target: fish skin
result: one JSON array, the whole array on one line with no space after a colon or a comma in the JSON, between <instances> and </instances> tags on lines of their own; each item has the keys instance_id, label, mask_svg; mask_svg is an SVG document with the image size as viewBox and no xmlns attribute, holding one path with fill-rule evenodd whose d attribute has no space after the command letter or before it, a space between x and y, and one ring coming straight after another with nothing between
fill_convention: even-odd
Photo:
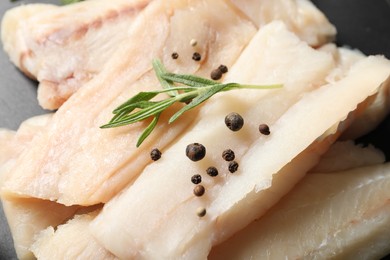
<instances>
[{"instance_id":1,"label":"fish skin","mask_svg":"<svg viewBox=\"0 0 390 260\"><path fill-rule=\"evenodd\" d=\"M2 39L5 51L9 54L11 61L27 75L39 81L38 99L42 108L54 110L59 107L84 84L101 71L106 63L115 52L120 44L127 40L131 29L131 25L140 12L149 4L151 0L96 0L92 1L86 1L70 5L59 7L52 5L31 4L14 8L7 12L2 21Z\"/></svg>"},{"instance_id":2,"label":"fish skin","mask_svg":"<svg viewBox=\"0 0 390 260\"><path fill-rule=\"evenodd\" d=\"M188 28L183 26L184 22L175 20L175 15L188 16L187 22L192 24L195 17L203 17L197 24L201 30L193 29L193 35L186 36L210 40L206 42L199 42L196 48L204 58L200 63L183 57L176 69L186 73L196 73L207 78L212 69L219 66L222 60L228 66L234 62L256 31L252 23L239 16L222 1L213 1L212 5L218 7L210 8L210 1L154 1L139 15L134 24L132 33L138 37L139 41L120 46L115 57L110 60L103 73L96 77L81 89L58 110L44 133L34 139L31 146L20 156L11 176L6 182L1 192L6 196L33 197L52 200L67 205L92 205L107 201L135 178L146 164L150 162L149 151L156 146L162 149L178 136L188 126L195 116L197 110L191 111L171 126L167 126L167 119L174 111L169 109L160 118L160 123L139 149L135 147L138 136L145 126L145 122L115 129L100 129L99 127L109 121L112 116L111 111L129 97L141 91L154 90L158 83L151 69L151 60L159 56L164 64L171 60L171 50L165 49L171 39L186 33ZM184 52L193 48L188 41L176 42L178 48ZM146 42L155 42L153 46L143 44ZM181 31L172 31L172 28L181 28ZM217 15L224 9L224 16ZM223 41L225 48L219 48ZM194 7L189 10L188 5ZM232 35L241 35L233 38Z\"/></svg>"},{"instance_id":3,"label":"fish skin","mask_svg":"<svg viewBox=\"0 0 390 260\"><path fill-rule=\"evenodd\" d=\"M389 188L390 182L390 164L387 163L324 174L323 173L309 174L289 193L267 213L231 238L212 250L208 259L227 259L226 257L234 259L378 259L390 252L389 238L390 222Z\"/></svg>"},{"instance_id":4,"label":"fish skin","mask_svg":"<svg viewBox=\"0 0 390 260\"><path fill-rule=\"evenodd\" d=\"M263 91L243 90L225 93L211 99L200 111L200 119L191 129L164 152L164 158L148 166L133 184L116 197L106 204L102 212L91 224L91 231L101 244L120 258L156 259L159 257L173 259L182 257L186 259L202 259L207 257L208 252L212 245L216 244L238 230L260 214L245 211L242 215L237 213L240 204L251 205L260 201L265 204L264 211L290 188L287 184L279 186L280 192L271 192L263 201L264 196L258 201L258 194L254 191L255 183L245 186L253 191L234 199L229 199L229 192L244 190L245 184L241 182L240 177L250 181L246 176L251 173L245 165L260 158L249 160L249 151L257 147L270 146L268 137L260 137L257 129L260 119L269 123L273 132L269 138L284 136L275 127L284 123L274 121L284 113L292 115L290 106L299 101L305 91L313 90L326 83L325 78L335 65L331 55L313 50L285 28L281 22L275 22L264 27L260 30L232 68L226 80L245 82L251 84L283 82L285 86L280 90ZM200 198L195 198L192 194L193 184L189 181L193 174L201 173L210 165L216 166L220 172L220 177L212 180L206 176L203 184L206 188L206 194ZM186 144L197 142L204 144L209 156L195 164L187 159L180 151L184 151ZM232 111L239 112L246 120L246 128L236 133L229 131L223 123L224 116ZM228 173L220 156L223 150L228 148L234 149L240 165L237 173L232 174ZM304 167L311 168L319 156L331 142L323 140L323 145L312 149L313 158L308 159ZM201 206L207 208L207 215L199 220L195 213L197 208ZM292 174L291 182L284 181L292 186L295 178L303 177ZM266 183L273 177L259 177ZM255 154L268 154L268 150L255 152ZM116 243L111 243L113 233L116 238ZM291 146L299 145L299 140L295 140ZM233 187L238 181L243 187ZM113 224L108 227L103 226L108 221ZM293 70L289 69L292 62L295 66ZM261 164L267 164L268 159L264 159ZM293 117L302 116L302 111ZM291 155L286 163L296 155ZM260 167L252 167L252 172ZM252 71L245 68L257 68ZM269 153L269 157L278 157ZM237 207L230 206L237 202ZM256 146L257 141L263 144ZM272 107L273 111L267 111Z\"/></svg>"}]
</instances>

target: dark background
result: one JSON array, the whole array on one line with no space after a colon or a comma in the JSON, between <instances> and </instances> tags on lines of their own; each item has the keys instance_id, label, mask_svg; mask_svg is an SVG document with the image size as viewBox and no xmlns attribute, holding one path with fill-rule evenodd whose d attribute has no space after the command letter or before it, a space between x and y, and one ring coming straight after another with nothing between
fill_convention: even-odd
<instances>
[{"instance_id":1,"label":"dark background","mask_svg":"<svg viewBox=\"0 0 390 260\"><path fill-rule=\"evenodd\" d=\"M390 59L390 0L312 0L327 16L332 23L336 25L338 31L337 42L340 45L347 45L353 48L357 48L366 54L382 54ZM5 128L16 129L22 121L32 116L45 113L38 105L36 98L36 84L25 77L8 61L8 58L2 50L0 52L0 128ZM390 139L386 137L390 130L390 117L388 117L377 129L368 135L357 141L364 143L372 143L385 152L388 160L390 159ZM16 259L13 249L12 240L9 235L9 230L0 205L0 259ZM7 0L1 0L0 5L0 16L1 18L6 10L23 3L52 3L59 4L59 1L52 0L26 1L20 1L12 3Z\"/></svg>"}]
</instances>

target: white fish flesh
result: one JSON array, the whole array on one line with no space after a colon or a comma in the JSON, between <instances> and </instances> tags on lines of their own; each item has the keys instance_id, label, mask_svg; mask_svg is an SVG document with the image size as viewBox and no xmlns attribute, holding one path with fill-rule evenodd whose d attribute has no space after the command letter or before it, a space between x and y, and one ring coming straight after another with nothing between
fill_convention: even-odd
<instances>
[{"instance_id":1,"label":"white fish flesh","mask_svg":"<svg viewBox=\"0 0 390 260\"><path fill-rule=\"evenodd\" d=\"M52 5L33 4L20 6L12 9L6 13L2 21L2 39L5 50L9 55L13 63L27 75L38 80L40 84L38 92L38 97L41 106L47 109L56 109L84 84L101 71L106 63L118 48L120 44L128 38L132 23L141 11L148 5L151 0L95 0L59 7Z\"/></svg>"},{"instance_id":2,"label":"white fish flesh","mask_svg":"<svg viewBox=\"0 0 390 260\"><path fill-rule=\"evenodd\" d=\"M307 42L312 46L321 46L324 44L333 40L336 34L336 28L331 24L329 22L325 15L310 1L304 0L290 0L270 1L248 0L229 0L234 4L259 27L263 26L271 21L280 19L286 23L290 30L297 34L301 39Z\"/></svg>"},{"instance_id":3,"label":"white fish flesh","mask_svg":"<svg viewBox=\"0 0 390 260\"><path fill-rule=\"evenodd\" d=\"M70 257L69 252L77 252L77 254L72 253L72 259L76 256L81 257L81 256L91 258L91 252L93 252L93 259L104 259L113 257L107 250L97 243L90 233L89 225L96 216L98 212L93 212L87 215L76 215L75 218L60 226L55 231L51 226L36 237L36 241L32 247L34 254L40 259L65 259ZM364 148L355 145L351 142L336 142L324 155L320 162L323 169L328 164L335 164L341 166L340 170L348 167L352 167L356 168L363 165L356 160L352 161L346 161L343 159L350 156L352 150L356 157L360 156L367 165L377 163L381 152L370 147ZM374 150L377 155L366 157L367 152L374 154ZM230 240L221 246L224 253L225 244L229 246ZM246 232L246 228L238 234ZM215 257L213 251L210 255ZM325 163L324 158L328 158ZM243 241L248 241L245 237ZM55 250L55 256L52 254ZM110 226L110 223L105 224ZM217 251L217 256L219 256Z\"/></svg>"},{"instance_id":4,"label":"white fish flesh","mask_svg":"<svg viewBox=\"0 0 390 260\"><path fill-rule=\"evenodd\" d=\"M385 156L383 152L377 149L371 145L365 147L359 144L355 144L354 141L338 141L332 145L330 149L321 157L320 163L315 166L310 172L317 172L321 173L332 172L347 170L360 167L380 164L385 162Z\"/></svg>"},{"instance_id":5,"label":"white fish flesh","mask_svg":"<svg viewBox=\"0 0 390 260\"><path fill-rule=\"evenodd\" d=\"M280 81L285 83L284 88L266 93L250 92L225 93L211 100L201 109L199 121L164 152L164 158L148 166L131 186L105 205L102 212L91 224L91 231L103 246L120 258L174 258L198 259L205 258L212 246L221 242L263 214L295 185L315 163L348 124L354 114L340 125L338 130L333 128L370 95L377 91L382 82L386 80L390 72L390 62L382 57L370 57L356 63L342 80L313 89L312 82L322 82L332 65L324 66L329 57L326 53L314 51L283 30L281 23L273 23L262 28L234 66L239 72L237 78L230 74L233 80L253 79L249 83L271 82ZM210 166L217 166L221 175L215 179L204 176L205 195L199 198L192 194L194 186L190 181L191 175L203 173ZM230 132L223 123L223 118L233 110L244 116L247 127L237 133ZM198 141L206 146L208 156L196 164L185 157L184 151L187 145ZM227 163L220 158L222 151L229 148L235 151L239 165L238 171L233 174L227 172ZM269 136L259 136L257 126L263 122L268 123L272 130ZM200 219L195 213L199 207L207 208L207 215ZM253 46L255 51L245 52Z\"/></svg>"},{"instance_id":6,"label":"white fish flesh","mask_svg":"<svg viewBox=\"0 0 390 260\"><path fill-rule=\"evenodd\" d=\"M6 182L2 191L7 196L33 197L55 201L67 205L91 205L107 201L135 178L150 161L149 151L156 147L162 149L178 136L195 118L196 110L188 112L188 116L182 118L168 127L167 120L173 112L172 108L160 117L160 123L138 150L136 146L137 138L144 129L146 122L116 129L99 129L111 119L113 109L138 92L159 89L159 84L151 68L152 58L160 58L170 71L189 73L209 77L211 71L222 63L230 67L256 32L255 26L240 16L223 1L153 1L137 18L132 28L137 40L126 45L122 45L117 54L107 65L105 71L97 76L81 89L58 110L43 134L36 137L28 149L20 156L11 176ZM204 57L199 63L191 59L192 53L196 50ZM176 61L171 58L172 51L180 52L181 58ZM198 43L195 48L189 44L192 38L197 39ZM187 30L196 24L190 34ZM145 45L145 41L153 43Z\"/></svg>"},{"instance_id":7,"label":"white fish flesh","mask_svg":"<svg viewBox=\"0 0 390 260\"><path fill-rule=\"evenodd\" d=\"M208 258L212 260L221 259L349 259L380 259L390 252L390 164L387 163L340 172L321 174L309 174L288 194L274 207L265 215L257 220L222 244L214 248Z\"/></svg>"},{"instance_id":8,"label":"white fish flesh","mask_svg":"<svg viewBox=\"0 0 390 260\"><path fill-rule=\"evenodd\" d=\"M76 215L73 219L62 225L58 226L56 230L52 227L49 227L41 232L36 238L36 240L32 246L31 249L37 259L44 260L59 259L57 260L76 259L112 260L119 259L100 246L90 233L88 229L88 225L100 211L96 211L88 214Z\"/></svg>"},{"instance_id":9,"label":"white fish flesh","mask_svg":"<svg viewBox=\"0 0 390 260\"><path fill-rule=\"evenodd\" d=\"M15 249L18 259L35 259L29 249L34 240L34 237L42 230L50 226L56 226L66 220L73 216L73 215L79 207L75 206L69 207L49 201L30 198L15 198L10 197L6 198L1 198L4 212L8 222L11 231ZM37 135L47 125L53 115L49 114L31 118L22 123L17 132L9 131L0 131L0 142L2 145L0 151L0 187L2 184L2 180L6 179L7 175L12 174L10 170L20 154L29 144L35 135Z\"/></svg>"},{"instance_id":10,"label":"white fish flesh","mask_svg":"<svg viewBox=\"0 0 390 260\"><path fill-rule=\"evenodd\" d=\"M40 83L38 98L40 103L44 108L53 109L57 108L85 83L101 71L105 64L120 46L134 40L129 31L134 20L141 11L148 5L151 0L94 0L63 7L35 5L24 5L8 11L4 17L2 24L2 37L5 49L16 66L29 76L37 79ZM257 10L261 11L249 16L256 19L255 24L260 27L274 20L283 20L292 31L311 44L318 46L329 41L336 34L334 28L320 11L308 0L282 0L249 2L240 0L234 2L241 8Z\"/></svg>"}]
</instances>

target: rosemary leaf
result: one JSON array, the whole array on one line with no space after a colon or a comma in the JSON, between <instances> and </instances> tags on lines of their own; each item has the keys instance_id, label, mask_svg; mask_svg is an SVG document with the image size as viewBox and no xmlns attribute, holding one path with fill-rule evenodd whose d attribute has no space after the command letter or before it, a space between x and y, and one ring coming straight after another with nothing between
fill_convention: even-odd
<instances>
[{"instance_id":1,"label":"rosemary leaf","mask_svg":"<svg viewBox=\"0 0 390 260\"><path fill-rule=\"evenodd\" d=\"M101 126L101 128L108 128L122 126L135 123L143 120L151 116L154 116L160 113L176 102L176 99L172 98L168 98L170 99L163 100L152 105L146 108L145 108L126 116L124 116L119 120L117 120L113 122L109 122L108 124Z\"/></svg>"},{"instance_id":2,"label":"rosemary leaf","mask_svg":"<svg viewBox=\"0 0 390 260\"><path fill-rule=\"evenodd\" d=\"M140 101L133 104L128 104L127 106L123 107L115 113L114 113L115 115L111 120L110 122L114 122L120 120L126 115L130 114L133 110L137 108L144 109L156 104L156 102L148 101Z\"/></svg>"},{"instance_id":3,"label":"rosemary leaf","mask_svg":"<svg viewBox=\"0 0 390 260\"><path fill-rule=\"evenodd\" d=\"M84 1L82 0L61 0L61 3L64 5L66 5L79 2Z\"/></svg>"},{"instance_id":4,"label":"rosemary leaf","mask_svg":"<svg viewBox=\"0 0 390 260\"><path fill-rule=\"evenodd\" d=\"M182 84L198 88L208 86L214 85L218 84L218 82L211 80L192 75L180 74L166 73L160 76L162 77L162 78L173 82Z\"/></svg>"},{"instance_id":5,"label":"rosemary leaf","mask_svg":"<svg viewBox=\"0 0 390 260\"><path fill-rule=\"evenodd\" d=\"M141 92L136 95L115 109L113 112L115 114L119 113L124 110L130 105L135 104L133 103L138 103L142 101L149 101L160 93L160 91L155 91L151 92Z\"/></svg>"},{"instance_id":6,"label":"rosemary leaf","mask_svg":"<svg viewBox=\"0 0 390 260\"><path fill-rule=\"evenodd\" d=\"M167 73L167 72L160 60L156 59L154 59L152 63L156 75L163 89L169 89L174 88L173 83L171 80L163 78L162 76ZM173 90L168 92L168 95L172 96L176 96L180 93L176 90Z\"/></svg>"},{"instance_id":7,"label":"rosemary leaf","mask_svg":"<svg viewBox=\"0 0 390 260\"><path fill-rule=\"evenodd\" d=\"M156 115L148 126L143 132L140 136L137 142L136 147L139 147L145 139L149 136L156 126L157 124L161 113L160 113Z\"/></svg>"},{"instance_id":8,"label":"rosemary leaf","mask_svg":"<svg viewBox=\"0 0 390 260\"><path fill-rule=\"evenodd\" d=\"M230 85L228 84L218 84L212 86L201 94L194 98L193 98L191 102L182 108L177 112L169 119L169 123L173 122L185 112L199 105L208 99L228 86Z\"/></svg>"}]
</instances>

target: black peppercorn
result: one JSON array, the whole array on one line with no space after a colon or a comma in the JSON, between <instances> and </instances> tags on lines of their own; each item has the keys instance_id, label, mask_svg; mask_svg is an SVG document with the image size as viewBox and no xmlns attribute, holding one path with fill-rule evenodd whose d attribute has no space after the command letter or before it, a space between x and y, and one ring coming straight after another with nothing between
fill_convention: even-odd
<instances>
[{"instance_id":1,"label":"black peppercorn","mask_svg":"<svg viewBox=\"0 0 390 260\"><path fill-rule=\"evenodd\" d=\"M244 124L244 120L240 114L233 112L229 114L225 117L225 123L228 128L233 131L238 131L242 128Z\"/></svg>"},{"instance_id":2,"label":"black peppercorn","mask_svg":"<svg viewBox=\"0 0 390 260\"><path fill-rule=\"evenodd\" d=\"M237 171L239 165L238 164L236 161L232 161L229 163L228 170L229 168L229 172L233 173Z\"/></svg>"},{"instance_id":3,"label":"black peppercorn","mask_svg":"<svg viewBox=\"0 0 390 260\"><path fill-rule=\"evenodd\" d=\"M201 54L197 52L193 53L192 59L196 61L200 61L201 59Z\"/></svg>"},{"instance_id":4,"label":"black peppercorn","mask_svg":"<svg viewBox=\"0 0 390 260\"><path fill-rule=\"evenodd\" d=\"M171 55L172 59L178 59L179 56L177 52L173 52Z\"/></svg>"},{"instance_id":5,"label":"black peppercorn","mask_svg":"<svg viewBox=\"0 0 390 260\"><path fill-rule=\"evenodd\" d=\"M186 155L190 160L194 161L198 161L204 158L206 153L206 149L202 144L196 143L192 143L194 144L189 144L186 149Z\"/></svg>"},{"instance_id":6,"label":"black peppercorn","mask_svg":"<svg viewBox=\"0 0 390 260\"><path fill-rule=\"evenodd\" d=\"M207 174L212 177L216 177L218 175L218 171L215 167L211 166L212 167L208 167L206 171Z\"/></svg>"},{"instance_id":7,"label":"black peppercorn","mask_svg":"<svg viewBox=\"0 0 390 260\"><path fill-rule=\"evenodd\" d=\"M270 130L268 125L264 124L260 124L259 127L259 131L261 134L268 135L270 134Z\"/></svg>"},{"instance_id":8,"label":"black peppercorn","mask_svg":"<svg viewBox=\"0 0 390 260\"><path fill-rule=\"evenodd\" d=\"M200 185L196 185L198 186L195 186L194 191L193 189L194 195L199 197L204 195L205 191L205 190L204 186Z\"/></svg>"},{"instance_id":9,"label":"black peppercorn","mask_svg":"<svg viewBox=\"0 0 390 260\"><path fill-rule=\"evenodd\" d=\"M223 159L227 161L233 161L235 158L235 153L230 149L225 149L227 150L223 151L222 156Z\"/></svg>"},{"instance_id":10,"label":"black peppercorn","mask_svg":"<svg viewBox=\"0 0 390 260\"><path fill-rule=\"evenodd\" d=\"M202 179L201 175L197 174L195 176L194 174L191 178L191 182L195 184L197 184L201 183Z\"/></svg>"},{"instance_id":11,"label":"black peppercorn","mask_svg":"<svg viewBox=\"0 0 390 260\"><path fill-rule=\"evenodd\" d=\"M204 217L206 214L206 209L202 207L199 207L196 212L198 217Z\"/></svg>"},{"instance_id":12,"label":"black peppercorn","mask_svg":"<svg viewBox=\"0 0 390 260\"><path fill-rule=\"evenodd\" d=\"M224 65L220 65L218 68L219 71L223 73L227 73L228 71L228 70L227 66Z\"/></svg>"},{"instance_id":13,"label":"black peppercorn","mask_svg":"<svg viewBox=\"0 0 390 260\"><path fill-rule=\"evenodd\" d=\"M155 161L159 160L161 158L161 154L162 154L160 150L156 148L155 148L151 151L150 155L152 160Z\"/></svg>"},{"instance_id":14,"label":"black peppercorn","mask_svg":"<svg viewBox=\"0 0 390 260\"><path fill-rule=\"evenodd\" d=\"M210 75L211 79L216 80L222 79L221 78L223 73L218 69L216 69L212 71Z\"/></svg>"}]
</instances>

